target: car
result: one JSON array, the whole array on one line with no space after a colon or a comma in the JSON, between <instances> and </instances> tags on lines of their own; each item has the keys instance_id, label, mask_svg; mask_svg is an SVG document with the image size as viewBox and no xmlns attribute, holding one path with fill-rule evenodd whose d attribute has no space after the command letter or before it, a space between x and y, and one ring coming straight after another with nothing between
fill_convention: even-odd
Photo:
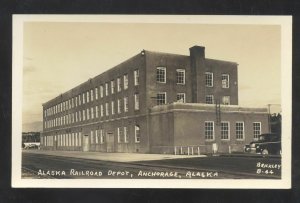
<instances>
[{"instance_id":1,"label":"car","mask_svg":"<svg viewBox=\"0 0 300 203\"><path fill-rule=\"evenodd\" d=\"M244 151L247 153L255 153L264 155L275 154L281 154L281 137L279 134L271 133L266 133L260 135L257 141L249 142L251 143L244 146Z\"/></svg>"}]
</instances>

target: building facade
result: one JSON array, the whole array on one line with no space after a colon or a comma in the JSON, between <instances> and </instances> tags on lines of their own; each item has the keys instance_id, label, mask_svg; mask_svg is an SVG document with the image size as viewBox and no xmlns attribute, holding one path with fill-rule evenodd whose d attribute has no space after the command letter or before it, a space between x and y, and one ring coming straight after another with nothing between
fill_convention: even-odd
<instances>
[{"instance_id":1,"label":"building facade","mask_svg":"<svg viewBox=\"0 0 300 203\"><path fill-rule=\"evenodd\" d=\"M242 108L238 106L238 82L237 63L205 58L205 47L195 46L190 49L190 56L155 52L144 50L126 61L43 104L43 131L41 139L41 148L47 150L67 150L113 152L167 153L191 153L210 152L213 144L218 146L218 150L227 152L231 150L240 151L243 145L258 137L262 133L268 131L268 113L266 108Z\"/></svg>"}]
</instances>

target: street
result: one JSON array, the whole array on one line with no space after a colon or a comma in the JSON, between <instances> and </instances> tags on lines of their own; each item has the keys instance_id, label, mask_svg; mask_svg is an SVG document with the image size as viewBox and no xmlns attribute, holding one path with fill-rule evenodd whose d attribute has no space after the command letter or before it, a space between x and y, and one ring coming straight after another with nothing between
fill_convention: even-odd
<instances>
[{"instance_id":1,"label":"street","mask_svg":"<svg viewBox=\"0 0 300 203\"><path fill-rule=\"evenodd\" d=\"M184 179L196 178L197 179L273 179L280 179L281 175L281 162L280 158L246 157L237 157L233 156L229 157L223 156L198 157L192 158L176 159L154 160L144 161L122 162L97 160L69 157L22 152L22 178L47 178L70 179L78 178L83 179L100 178L111 179L116 178L129 179L133 178L138 179L144 179L148 178L155 179L159 178Z\"/></svg>"}]
</instances>

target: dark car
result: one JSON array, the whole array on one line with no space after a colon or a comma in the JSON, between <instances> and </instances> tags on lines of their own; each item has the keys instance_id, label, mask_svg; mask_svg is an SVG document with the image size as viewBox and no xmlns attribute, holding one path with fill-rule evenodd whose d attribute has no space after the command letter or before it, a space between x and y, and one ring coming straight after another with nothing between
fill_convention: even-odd
<instances>
[{"instance_id":1,"label":"dark car","mask_svg":"<svg viewBox=\"0 0 300 203\"><path fill-rule=\"evenodd\" d=\"M244 148L245 152L254 153L258 153L263 155L274 154L281 154L281 136L277 134L269 133L265 133L267 134L261 134L258 139L257 141L254 141L249 144L245 145Z\"/></svg>"}]
</instances>

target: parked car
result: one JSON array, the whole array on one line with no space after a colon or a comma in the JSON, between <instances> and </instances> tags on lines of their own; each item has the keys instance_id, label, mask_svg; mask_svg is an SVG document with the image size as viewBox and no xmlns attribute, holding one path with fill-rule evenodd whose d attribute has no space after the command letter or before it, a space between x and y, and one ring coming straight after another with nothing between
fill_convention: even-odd
<instances>
[{"instance_id":1,"label":"parked car","mask_svg":"<svg viewBox=\"0 0 300 203\"><path fill-rule=\"evenodd\" d=\"M273 154L281 154L281 136L277 134L271 133L267 133L265 134L261 134L258 139L257 141L254 141L244 146L244 151L250 153L256 153L264 155Z\"/></svg>"}]
</instances>

